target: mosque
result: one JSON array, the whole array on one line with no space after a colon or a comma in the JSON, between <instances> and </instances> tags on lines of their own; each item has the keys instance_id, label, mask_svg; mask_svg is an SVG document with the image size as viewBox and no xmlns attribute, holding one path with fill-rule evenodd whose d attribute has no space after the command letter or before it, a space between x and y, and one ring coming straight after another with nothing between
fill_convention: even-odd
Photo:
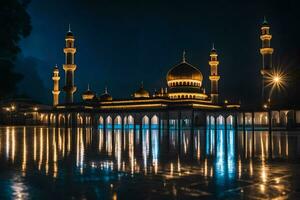
<instances>
[{"instance_id":1,"label":"mosque","mask_svg":"<svg viewBox=\"0 0 300 200\"><path fill-rule=\"evenodd\" d=\"M131 107L143 107L143 104L147 104L157 102L161 103L165 102L167 107L171 103L180 103L189 101L195 103L204 108L220 108L219 103L219 98L218 83L220 79L218 72L218 66L219 64L217 50L213 47L210 53L210 58L209 62L211 74L210 74L209 79L211 83L211 89L210 94L206 94L206 89L202 86L203 76L200 70L196 67L187 62L185 52L183 52L182 61L169 70L166 76L166 82L167 88L162 88L153 94L151 94L141 85L139 89L131 95L133 99L127 99L122 101L113 99L106 87L103 94L97 96L95 92L91 91L89 87L82 95L83 104L94 105L105 102L105 106L109 104L110 108L115 108L116 103L118 106L129 103ZM76 49L74 44L76 39L70 29L69 30L66 35L65 42L66 40L66 45L64 49L66 63L62 66L65 73L65 86L62 88L65 93L65 102L62 104L69 105L74 104L73 100L73 96L77 89L74 83L74 78L76 69L75 58ZM59 104L60 87L60 79L58 66L55 66L52 77L54 85L52 93L53 93L53 106L59 108L61 104ZM154 104L152 108L156 107Z\"/></svg>"},{"instance_id":2,"label":"mosque","mask_svg":"<svg viewBox=\"0 0 300 200\"><path fill-rule=\"evenodd\" d=\"M189 63L184 52L183 53L181 62L170 68L166 75L166 88L162 88L152 94L141 84L140 88L133 93L129 99L115 99L106 88L102 94L98 95L88 87L86 91L81 94L82 102L74 102L73 96L77 89L74 82L75 73L77 68L75 61L76 48L75 45L75 37L70 28L65 37L65 46L64 50L65 58L65 64L62 66L65 73L63 89L60 88L60 69L55 65L52 78L53 82L53 109L46 112L43 115L48 124L74 126L85 125L89 125L105 127L124 127L128 126L137 127L172 127L179 128L198 126L204 126L208 123L213 124L219 121L237 126L241 120L245 124L247 120L254 125L256 111L243 111L239 104L226 102L220 99L219 83L222 79L218 71L219 64L217 51L213 46L209 53L208 66L210 69L210 73L208 77L210 84L209 93L203 86L204 76L198 68ZM272 55L274 50L271 46L272 35L270 33L270 27L265 19L261 27L261 36L262 46L260 50L262 58L262 67L261 71L262 81L262 98L263 102L267 102L268 92L265 86L266 74L272 70ZM263 115L260 115L260 123L269 123L270 113L262 111ZM59 102L59 96L63 90L65 97L64 102ZM280 124L280 110L276 119ZM221 115L221 119L216 118ZM246 115L249 112L250 116Z\"/></svg>"}]
</instances>

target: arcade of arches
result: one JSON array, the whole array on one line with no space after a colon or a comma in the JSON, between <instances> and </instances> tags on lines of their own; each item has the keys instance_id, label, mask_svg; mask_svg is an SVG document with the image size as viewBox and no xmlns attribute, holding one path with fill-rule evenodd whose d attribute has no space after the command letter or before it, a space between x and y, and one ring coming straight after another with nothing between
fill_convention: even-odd
<instances>
[{"instance_id":1,"label":"arcade of arches","mask_svg":"<svg viewBox=\"0 0 300 200\"><path fill-rule=\"evenodd\" d=\"M279 111L273 111L269 114L268 112L253 112L219 113L215 112L207 113L195 111L154 112L142 113L143 112L135 113L124 113L120 114L116 113L95 114L93 115L89 113L66 113L68 114L56 113L40 114L38 117L44 125L45 124L60 126L96 126L100 128L131 129L137 127L156 129L161 128L168 128L178 129L191 128L193 123L195 127L224 128L236 128L240 129L252 127L259 128L267 128L271 122L272 128L287 128L299 125L300 123L300 111L288 110L281 110ZM271 116L271 120L269 120L269 116Z\"/></svg>"}]
</instances>

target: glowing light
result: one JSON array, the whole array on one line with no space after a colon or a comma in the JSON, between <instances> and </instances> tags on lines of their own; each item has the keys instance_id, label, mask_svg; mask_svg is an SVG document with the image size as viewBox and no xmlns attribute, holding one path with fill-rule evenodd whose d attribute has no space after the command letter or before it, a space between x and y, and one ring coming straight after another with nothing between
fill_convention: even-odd
<instances>
[{"instance_id":1,"label":"glowing light","mask_svg":"<svg viewBox=\"0 0 300 200\"><path fill-rule=\"evenodd\" d=\"M270 94L269 93L269 98L270 98L272 93L274 89L278 89L279 91L284 90L287 84L287 75L283 70L279 69L275 69L270 72L265 71L266 75L266 87L271 87Z\"/></svg>"}]
</instances>

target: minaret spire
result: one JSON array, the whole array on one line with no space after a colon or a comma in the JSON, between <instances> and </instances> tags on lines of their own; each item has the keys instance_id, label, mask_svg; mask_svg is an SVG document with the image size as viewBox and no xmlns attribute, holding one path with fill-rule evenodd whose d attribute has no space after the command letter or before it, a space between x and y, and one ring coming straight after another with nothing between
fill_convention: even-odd
<instances>
[{"instance_id":1,"label":"minaret spire","mask_svg":"<svg viewBox=\"0 0 300 200\"><path fill-rule=\"evenodd\" d=\"M265 15L264 17L263 24L268 24L268 23Z\"/></svg>"},{"instance_id":2,"label":"minaret spire","mask_svg":"<svg viewBox=\"0 0 300 200\"><path fill-rule=\"evenodd\" d=\"M68 28L68 32L72 32L71 29L71 25L69 24Z\"/></svg>"},{"instance_id":3,"label":"minaret spire","mask_svg":"<svg viewBox=\"0 0 300 200\"><path fill-rule=\"evenodd\" d=\"M187 51L183 50L182 58L182 62L185 63L186 61L186 52Z\"/></svg>"}]
</instances>

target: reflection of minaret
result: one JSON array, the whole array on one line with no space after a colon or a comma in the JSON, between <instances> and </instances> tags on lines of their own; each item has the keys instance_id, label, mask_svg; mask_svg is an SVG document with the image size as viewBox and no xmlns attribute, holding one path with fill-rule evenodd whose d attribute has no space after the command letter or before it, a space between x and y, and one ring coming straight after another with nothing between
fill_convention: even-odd
<instances>
[{"instance_id":1,"label":"reflection of minaret","mask_svg":"<svg viewBox=\"0 0 300 200\"><path fill-rule=\"evenodd\" d=\"M263 103L266 103L268 100L269 96L269 88L266 88L266 78L268 74L271 71L272 67L272 55L275 49L271 48L271 42L272 36L270 33L270 27L267 21L265 17L261 28L261 34L260 38L262 42L262 46L260 50L260 52L262 56L262 67L261 71L262 79L262 99Z\"/></svg>"},{"instance_id":2,"label":"reflection of minaret","mask_svg":"<svg viewBox=\"0 0 300 200\"><path fill-rule=\"evenodd\" d=\"M57 65L54 67L52 79L53 81L53 88L52 92L53 96L53 106L57 106L55 105L59 104L59 96L60 92L59 87L59 81L60 79L58 66Z\"/></svg>"},{"instance_id":3,"label":"reflection of minaret","mask_svg":"<svg viewBox=\"0 0 300 200\"><path fill-rule=\"evenodd\" d=\"M213 103L218 103L219 92L218 91L218 82L220 78L220 76L218 74L218 68L219 62L217 58L218 55L217 54L216 50L213 45L212 49L210 53L210 60L209 62L211 74L210 74L209 78L211 82L211 99Z\"/></svg>"},{"instance_id":4,"label":"reflection of minaret","mask_svg":"<svg viewBox=\"0 0 300 200\"><path fill-rule=\"evenodd\" d=\"M74 63L74 56L76 52L76 48L74 48L74 41L75 41L73 33L72 34L71 30L69 25L69 31L68 31L65 39L66 43L66 45L64 49L65 57L65 63L63 66L63 68L65 72L65 83L64 90L66 93L65 99L65 103L73 103L73 94L76 90L76 86L74 84L74 71L75 71L77 66Z\"/></svg>"}]
</instances>

